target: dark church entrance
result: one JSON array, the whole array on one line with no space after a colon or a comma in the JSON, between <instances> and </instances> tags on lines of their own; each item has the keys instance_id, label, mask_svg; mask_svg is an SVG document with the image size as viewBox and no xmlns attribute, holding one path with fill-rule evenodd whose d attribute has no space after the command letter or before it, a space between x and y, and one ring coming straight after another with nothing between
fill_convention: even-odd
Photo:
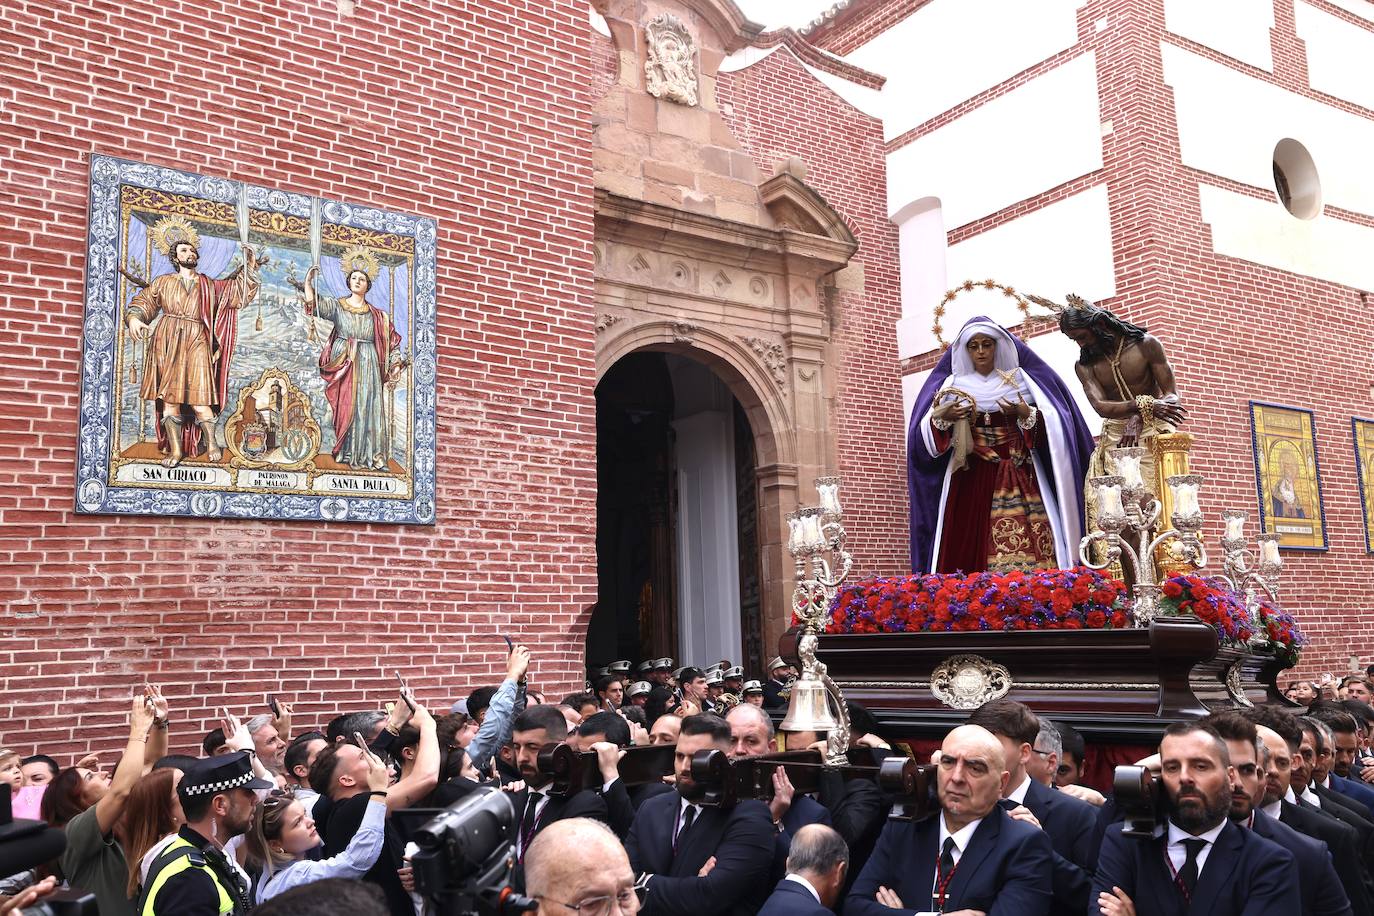
<instances>
[{"instance_id":1,"label":"dark church entrance","mask_svg":"<svg viewBox=\"0 0 1374 916\"><path fill-rule=\"evenodd\" d=\"M620 658L635 660L671 655L680 664L710 664L725 658L757 672L763 661L755 440L744 410L724 382L705 364L676 353L637 352L620 359L605 375L597 389L598 481L598 599L587 634L587 663L594 668Z\"/></svg>"}]
</instances>

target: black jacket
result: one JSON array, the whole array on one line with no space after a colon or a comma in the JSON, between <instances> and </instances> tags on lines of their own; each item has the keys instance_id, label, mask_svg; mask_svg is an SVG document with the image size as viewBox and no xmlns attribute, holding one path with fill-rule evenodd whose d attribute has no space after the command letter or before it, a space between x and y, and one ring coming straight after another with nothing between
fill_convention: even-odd
<instances>
[{"instance_id":1,"label":"black jacket","mask_svg":"<svg viewBox=\"0 0 1374 916\"><path fill-rule=\"evenodd\" d=\"M784 880L780 881L759 912L758 916L834 916L833 911L823 906L806 888L795 882Z\"/></svg>"},{"instance_id":2,"label":"black jacket","mask_svg":"<svg viewBox=\"0 0 1374 916\"><path fill-rule=\"evenodd\" d=\"M1253 813L1252 829L1256 834L1281 846L1292 853L1297 864L1303 916L1352 916L1351 906L1342 886L1325 843L1305 836L1256 809Z\"/></svg>"},{"instance_id":3,"label":"black jacket","mask_svg":"<svg viewBox=\"0 0 1374 916\"><path fill-rule=\"evenodd\" d=\"M1284 800L1280 807L1280 822L1306 836L1325 843L1355 916L1374 916L1374 908L1371 904L1371 877L1361 858L1359 834L1354 828L1316 810L1302 807Z\"/></svg>"},{"instance_id":4,"label":"black jacket","mask_svg":"<svg viewBox=\"0 0 1374 916\"><path fill-rule=\"evenodd\" d=\"M949 882L943 910L976 909L990 916L1047 916L1052 902L1051 876L1053 849L1044 831L1012 818L999 805L980 821ZM880 885L895 891L908 909L919 911L932 909L932 891L939 852L940 817L938 813L919 822L889 820L872 854L846 898L844 908L845 916L890 916L894 912L874 899Z\"/></svg>"},{"instance_id":5,"label":"black jacket","mask_svg":"<svg viewBox=\"0 0 1374 916\"><path fill-rule=\"evenodd\" d=\"M729 808L702 808L694 823L679 836L677 852L673 848L673 834L677 824L681 796L675 791L645 800L636 815L625 846L634 872L651 874L643 907L644 916L753 916L772 889L768 879L774 846L774 832L767 806L756 800L744 800ZM708 876L698 877L699 869L713 856L717 862Z\"/></svg>"},{"instance_id":6,"label":"black jacket","mask_svg":"<svg viewBox=\"0 0 1374 916\"><path fill-rule=\"evenodd\" d=\"M1290 852L1227 820L1207 856L1188 904L1172 875L1166 849L1166 835L1147 838L1126 837L1119 829L1108 829L1103 841L1088 908L1089 916L1099 916L1098 895L1119 886L1133 901L1137 913L1152 916L1294 916L1302 912L1296 862Z\"/></svg>"},{"instance_id":7,"label":"black jacket","mask_svg":"<svg viewBox=\"0 0 1374 916\"><path fill-rule=\"evenodd\" d=\"M1032 778L1023 802L1036 818L1050 839L1054 852L1054 863L1052 879L1054 899L1050 912L1056 916L1074 916L1086 911L1098 850L1092 847L1097 811L1093 806L1048 787Z\"/></svg>"}]
</instances>

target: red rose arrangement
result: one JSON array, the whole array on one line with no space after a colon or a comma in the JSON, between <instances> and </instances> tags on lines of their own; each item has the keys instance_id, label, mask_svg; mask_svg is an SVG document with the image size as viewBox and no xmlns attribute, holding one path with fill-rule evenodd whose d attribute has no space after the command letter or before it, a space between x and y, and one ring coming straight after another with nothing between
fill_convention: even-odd
<instances>
[{"instance_id":1,"label":"red rose arrangement","mask_svg":"<svg viewBox=\"0 0 1374 916\"><path fill-rule=\"evenodd\" d=\"M1165 616L1191 615L1215 627L1224 641L1244 642L1250 639L1252 632L1250 617L1243 596L1235 592L1224 579L1216 578L1205 579L1196 575L1173 576L1162 583L1162 596L1159 603L1160 613Z\"/></svg>"},{"instance_id":2,"label":"red rose arrangement","mask_svg":"<svg viewBox=\"0 0 1374 916\"><path fill-rule=\"evenodd\" d=\"M1300 648L1307 644L1307 639L1297 625L1294 617L1274 604L1265 593L1261 592L1258 595L1260 618L1277 655L1296 664Z\"/></svg>"},{"instance_id":3,"label":"red rose arrangement","mask_svg":"<svg viewBox=\"0 0 1374 916\"><path fill-rule=\"evenodd\" d=\"M826 633L841 633L999 631L1054 629L1108 629L1128 627L1131 621L1125 584L1085 567L1071 569L1005 573L947 574L871 578L840 590L832 603Z\"/></svg>"}]
</instances>

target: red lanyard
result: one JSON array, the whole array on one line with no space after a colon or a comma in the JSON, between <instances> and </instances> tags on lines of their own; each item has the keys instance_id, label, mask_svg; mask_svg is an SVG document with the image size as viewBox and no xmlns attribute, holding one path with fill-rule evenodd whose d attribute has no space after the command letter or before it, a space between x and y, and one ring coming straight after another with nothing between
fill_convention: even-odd
<instances>
[{"instance_id":1,"label":"red lanyard","mask_svg":"<svg viewBox=\"0 0 1374 916\"><path fill-rule=\"evenodd\" d=\"M937 886L938 912L943 912L947 889L957 871L958 865L956 861L948 876L942 876L939 863L937 861L937 878L936 882Z\"/></svg>"},{"instance_id":2,"label":"red lanyard","mask_svg":"<svg viewBox=\"0 0 1374 916\"><path fill-rule=\"evenodd\" d=\"M1191 905L1191 893L1181 880L1178 871L1175 867L1168 853L1167 837L1164 847L1164 857L1171 873L1175 884L1183 895L1186 904Z\"/></svg>"}]
</instances>

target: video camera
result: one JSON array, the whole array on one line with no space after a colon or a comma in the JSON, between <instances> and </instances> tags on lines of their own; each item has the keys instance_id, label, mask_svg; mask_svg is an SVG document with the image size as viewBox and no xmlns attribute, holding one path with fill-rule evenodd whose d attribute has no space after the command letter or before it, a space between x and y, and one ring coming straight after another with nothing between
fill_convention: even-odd
<instances>
[{"instance_id":1,"label":"video camera","mask_svg":"<svg viewBox=\"0 0 1374 916\"><path fill-rule=\"evenodd\" d=\"M717 749L697 751L691 765L692 784L684 794L692 802L709 807L730 807L741 799L755 799L766 802L773 798L773 772L782 768L797 792L816 793L824 773L832 773L845 780L865 779L873 781L892 801L890 819L918 822L939 809L934 766L922 765L907 757L888 757L878 766L859 765L831 766L815 751L792 751L754 757L732 758Z\"/></svg>"},{"instance_id":2,"label":"video camera","mask_svg":"<svg viewBox=\"0 0 1374 916\"><path fill-rule=\"evenodd\" d=\"M1148 768L1132 765L1118 765L1114 770L1113 793L1118 809L1122 816L1122 831L1127 837L1148 838L1154 835L1157 826L1167 820L1167 800L1161 777L1154 775Z\"/></svg>"},{"instance_id":3,"label":"video camera","mask_svg":"<svg viewBox=\"0 0 1374 916\"><path fill-rule=\"evenodd\" d=\"M33 820L15 820L12 815L11 794L7 788L0 791L0 875L15 875L57 859L66 849L66 836L63 831L49 827L45 822ZM98 916L98 906L94 895L83 891L73 889L57 891L24 908L23 912L32 916Z\"/></svg>"},{"instance_id":4,"label":"video camera","mask_svg":"<svg viewBox=\"0 0 1374 916\"><path fill-rule=\"evenodd\" d=\"M516 826L514 807L509 794L494 787L481 787L441 812L415 830L412 839L420 849L411 858L416 891L432 902L441 916L507 916L537 909L537 902L514 892L510 885L514 862L513 849Z\"/></svg>"}]
</instances>

